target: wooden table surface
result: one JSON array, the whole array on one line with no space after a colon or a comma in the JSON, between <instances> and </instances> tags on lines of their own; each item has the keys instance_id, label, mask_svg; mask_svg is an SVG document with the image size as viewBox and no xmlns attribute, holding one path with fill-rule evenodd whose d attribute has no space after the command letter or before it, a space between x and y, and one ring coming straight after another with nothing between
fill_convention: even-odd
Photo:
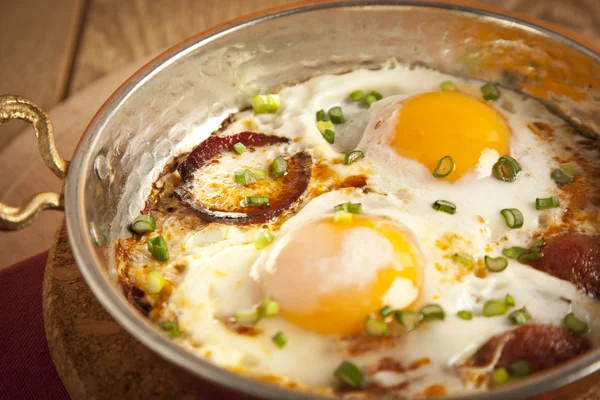
<instances>
[{"instance_id":1,"label":"wooden table surface","mask_svg":"<svg viewBox=\"0 0 600 400\"><path fill-rule=\"evenodd\" d=\"M0 47L2 54L0 65L0 94L10 93L29 98L46 110L52 109L95 81L134 62L151 55L213 25L256 10L292 2L287 0L23 0L9 2L3 0L0 15ZM600 39L600 0L481 0L481 2L532 15L564 26L595 40ZM45 219L19 233L0 233L0 268L48 248L54 231L58 226L59 218ZM21 130L30 136L25 143L35 149L35 139L25 123L12 121L0 126L0 166L12 163L10 152L2 152ZM11 188L9 184L3 183L0 187L0 201L6 201ZM40 190L39 182L33 178L27 188L32 194Z\"/></svg>"}]
</instances>

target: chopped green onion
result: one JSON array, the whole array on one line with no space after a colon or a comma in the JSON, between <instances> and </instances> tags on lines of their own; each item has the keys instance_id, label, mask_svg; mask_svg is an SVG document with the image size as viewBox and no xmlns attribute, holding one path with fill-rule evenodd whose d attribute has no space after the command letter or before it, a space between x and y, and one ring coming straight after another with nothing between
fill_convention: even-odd
<instances>
[{"instance_id":1,"label":"chopped green onion","mask_svg":"<svg viewBox=\"0 0 600 400\"><path fill-rule=\"evenodd\" d=\"M317 127L319 131L322 135L324 135L326 130L331 130L335 131L335 126L334 128L333 122L329 121L320 121L318 122L317 123Z\"/></svg>"},{"instance_id":2,"label":"chopped green onion","mask_svg":"<svg viewBox=\"0 0 600 400\"><path fill-rule=\"evenodd\" d=\"M505 302L508 307L512 307L516 305L516 303L512 295L508 294L505 297Z\"/></svg>"},{"instance_id":3,"label":"chopped green onion","mask_svg":"<svg viewBox=\"0 0 600 400\"><path fill-rule=\"evenodd\" d=\"M500 272L504 270L507 266L508 262L506 258L501 256L494 258L486 255L484 258L485 263L488 270L492 272Z\"/></svg>"},{"instance_id":4,"label":"chopped green onion","mask_svg":"<svg viewBox=\"0 0 600 400\"><path fill-rule=\"evenodd\" d=\"M362 100L365 96L365 95L364 91L360 90L357 90L350 93L350 99L353 101L358 101Z\"/></svg>"},{"instance_id":5,"label":"chopped green onion","mask_svg":"<svg viewBox=\"0 0 600 400\"><path fill-rule=\"evenodd\" d=\"M358 150L354 150L346 154L344 160L344 164L348 165L353 163L364 157L364 152Z\"/></svg>"},{"instance_id":6,"label":"chopped green onion","mask_svg":"<svg viewBox=\"0 0 600 400\"><path fill-rule=\"evenodd\" d=\"M526 308L527 307L524 307L515 311L514 311L508 315L509 320L514 324L517 325L521 325L532 319L531 315Z\"/></svg>"},{"instance_id":7,"label":"chopped green onion","mask_svg":"<svg viewBox=\"0 0 600 400\"><path fill-rule=\"evenodd\" d=\"M249 170L247 169L243 169L245 170L239 170L234 172L234 179L236 183L242 186L247 186L251 181L251 174Z\"/></svg>"},{"instance_id":8,"label":"chopped green onion","mask_svg":"<svg viewBox=\"0 0 600 400\"><path fill-rule=\"evenodd\" d=\"M504 368L499 368L495 370L494 370L491 376L492 383L498 385L506 383L509 379L510 377L508 371Z\"/></svg>"},{"instance_id":9,"label":"chopped green onion","mask_svg":"<svg viewBox=\"0 0 600 400\"><path fill-rule=\"evenodd\" d=\"M366 96L364 100L370 106L372 103L377 102L377 98L374 96L370 94Z\"/></svg>"},{"instance_id":10,"label":"chopped green onion","mask_svg":"<svg viewBox=\"0 0 600 400\"><path fill-rule=\"evenodd\" d=\"M345 122L345 120L341 107L337 106L332 108L328 111L328 114L331 122L335 124L341 124Z\"/></svg>"},{"instance_id":11,"label":"chopped green onion","mask_svg":"<svg viewBox=\"0 0 600 400\"><path fill-rule=\"evenodd\" d=\"M507 311L507 306L505 302L501 300L489 300L484 303L483 310L483 315L487 317L491 317L495 316L504 315Z\"/></svg>"},{"instance_id":12,"label":"chopped green onion","mask_svg":"<svg viewBox=\"0 0 600 400\"><path fill-rule=\"evenodd\" d=\"M563 324L572 332L579 335L584 334L588 332L588 324L584 321L575 316L573 313L569 313L563 320Z\"/></svg>"},{"instance_id":13,"label":"chopped green onion","mask_svg":"<svg viewBox=\"0 0 600 400\"><path fill-rule=\"evenodd\" d=\"M480 89L485 100L497 100L500 96L500 92L496 84L489 82L482 86L481 87Z\"/></svg>"},{"instance_id":14,"label":"chopped green onion","mask_svg":"<svg viewBox=\"0 0 600 400\"><path fill-rule=\"evenodd\" d=\"M559 185L564 185L571 184L573 181L573 176L563 169L561 167L560 169L556 169L552 171L551 176L552 179Z\"/></svg>"},{"instance_id":15,"label":"chopped green onion","mask_svg":"<svg viewBox=\"0 0 600 400\"><path fill-rule=\"evenodd\" d=\"M438 200L433 203L432 207L437 211L441 211L450 214L455 214L456 210L456 206L455 204L445 200Z\"/></svg>"},{"instance_id":16,"label":"chopped green onion","mask_svg":"<svg viewBox=\"0 0 600 400\"><path fill-rule=\"evenodd\" d=\"M282 331L278 331L273 337L272 335L272 340L275 345L280 348L282 348L286 345L287 341L287 339L285 335Z\"/></svg>"},{"instance_id":17,"label":"chopped green onion","mask_svg":"<svg viewBox=\"0 0 600 400\"><path fill-rule=\"evenodd\" d=\"M149 240L147 244L148 250L156 260L161 261L167 261L169 258L168 248L165 240L163 236L158 236Z\"/></svg>"},{"instance_id":18,"label":"chopped green onion","mask_svg":"<svg viewBox=\"0 0 600 400\"><path fill-rule=\"evenodd\" d=\"M448 80L444 81L443 81L440 86L441 90L447 92L452 92L456 91L456 87L454 83L452 81Z\"/></svg>"},{"instance_id":19,"label":"chopped green onion","mask_svg":"<svg viewBox=\"0 0 600 400\"><path fill-rule=\"evenodd\" d=\"M237 325L242 326L248 326L256 324L260 318L258 310L253 308L254 309L244 309L236 311L235 316L235 321Z\"/></svg>"},{"instance_id":20,"label":"chopped green onion","mask_svg":"<svg viewBox=\"0 0 600 400\"><path fill-rule=\"evenodd\" d=\"M511 259L518 259L520 255L524 253L526 249L521 247L515 246L509 248L503 249L502 254L507 257Z\"/></svg>"},{"instance_id":21,"label":"chopped green onion","mask_svg":"<svg viewBox=\"0 0 600 400\"><path fill-rule=\"evenodd\" d=\"M382 99L383 97L383 95L376 91L371 91L370 96L372 96L378 101Z\"/></svg>"},{"instance_id":22,"label":"chopped green onion","mask_svg":"<svg viewBox=\"0 0 600 400\"><path fill-rule=\"evenodd\" d=\"M353 216L353 214L347 211L336 211L335 215L334 216L334 222L338 222L347 223L351 221Z\"/></svg>"},{"instance_id":23,"label":"chopped green onion","mask_svg":"<svg viewBox=\"0 0 600 400\"><path fill-rule=\"evenodd\" d=\"M472 312L462 310L464 311L458 311L456 316L464 320L472 320L473 317Z\"/></svg>"},{"instance_id":24,"label":"chopped green onion","mask_svg":"<svg viewBox=\"0 0 600 400\"><path fill-rule=\"evenodd\" d=\"M244 200L244 204L246 207L255 206L269 206L269 198L266 196L246 196Z\"/></svg>"},{"instance_id":25,"label":"chopped green onion","mask_svg":"<svg viewBox=\"0 0 600 400\"><path fill-rule=\"evenodd\" d=\"M555 208L559 207L560 203L558 198L554 196L546 198L536 198L536 209L539 210L554 208Z\"/></svg>"},{"instance_id":26,"label":"chopped green onion","mask_svg":"<svg viewBox=\"0 0 600 400\"><path fill-rule=\"evenodd\" d=\"M273 94L266 95L260 95L254 96L253 101L253 108L255 113L274 113L278 110L280 103L280 99L279 95Z\"/></svg>"},{"instance_id":27,"label":"chopped green onion","mask_svg":"<svg viewBox=\"0 0 600 400\"><path fill-rule=\"evenodd\" d=\"M508 209L504 209L500 211L501 214L504 218L506 223L509 228L513 229L522 228L524 221L523 215L520 210L513 208Z\"/></svg>"},{"instance_id":28,"label":"chopped green onion","mask_svg":"<svg viewBox=\"0 0 600 400\"><path fill-rule=\"evenodd\" d=\"M436 168L433 173L433 176L437 178L443 178L447 176L454 171L455 167L454 161L451 156L447 155L438 161Z\"/></svg>"},{"instance_id":29,"label":"chopped green onion","mask_svg":"<svg viewBox=\"0 0 600 400\"><path fill-rule=\"evenodd\" d=\"M152 271L147 274L147 292L150 294L157 294L161 292L164 286L165 282L164 276L160 273L156 271Z\"/></svg>"},{"instance_id":30,"label":"chopped green onion","mask_svg":"<svg viewBox=\"0 0 600 400\"><path fill-rule=\"evenodd\" d=\"M435 304L430 304L422 307L420 311L421 316L423 321L440 320L445 320L445 313L443 309L439 305Z\"/></svg>"},{"instance_id":31,"label":"chopped green onion","mask_svg":"<svg viewBox=\"0 0 600 400\"><path fill-rule=\"evenodd\" d=\"M286 172L288 167L288 165L286 161L282 156L277 156L273 161L271 165L271 172L274 177L279 177L283 176Z\"/></svg>"},{"instance_id":32,"label":"chopped green onion","mask_svg":"<svg viewBox=\"0 0 600 400\"><path fill-rule=\"evenodd\" d=\"M386 335L388 328L387 324L383 321L378 320L373 317L374 316L368 315L365 320L365 331L368 336L375 337L381 337Z\"/></svg>"},{"instance_id":33,"label":"chopped green onion","mask_svg":"<svg viewBox=\"0 0 600 400\"><path fill-rule=\"evenodd\" d=\"M250 173L251 177L257 181L261 181L267 178L267 173L264 169L254 168L252 169L250 169Z\"/></svg>"},{"instance_id":34,"label":"chopped green onion","mask_svg":"<svg viewBox=\"0 0 600 400\"><path fill-rule=\"evenodd\" d=\"M326 129L324 133L322 135L325 140L330 144L333 144L335 140L335 131L328 129Z\"/></svg>"},{"instance_id":35,"label":"chopped green onion","mask_svg":"<svg viewBox=\"0 0 600 400\"><path fill-rule=\"evenodd\" d=\"M259 250L266 248L273 240L274 238L273 234L268 230L262 230L255 239L254 242L255 248Z\"/></svg>"},{"instance_id":36,"label":"chopped green onion","mask_svg":"<svg viewBox=\"0 0 600 400\"><path fill-rule=\"evenodd\" d=\"M385 318L393 314L394 310L389 306L383 306L379 311L380 316L384 318Z\"/></svg>"},{"instance_id":37,"label":"chopped green onion","mask_svg":"<svg viewBox=\"0 0 600 400\"><path fill-rule=\"evenodd\" d=\"M316 115L316 119L318 122L326 120L325 119L325 112L322 108L321 110L317 111Z\"/></svg>"},{"instance_id":38,"label":"chopped green onion","mask_svg":"<svg viewBox=\"0 0 600 400\"><path fill-rule=\"evenodd\" d=\"M457 253L452 256L452 260L461 264L465 267L469 269L473 268L475 264L474 260L469 255L461 254L462 253Z\"/></svg>"},{"instance_id":39,"label":"chopped green onion","mask_svg":"<svg viewBox=\"0 0 600 400\"><path fill-rule=\"evenodd\" d=\"M240 155L247 151L246 147L243 143L239 142L233 145L234 150Z\"/></svg>"},{"instance_id":40,"label":"chopped green onion","mask_svg":"<svg viewBox=\"0 0 600 400\"><path fill-rule=\"evenodd\" d=\"M259 316L262 317L273 317L279 314L280 306L278 302L268 297L261 302L258 308Z\"/></svg>"},{"instance_id":41,"label":"chopped green onion","mask_svg":"<svg viewBox=\"0 0 600 400\"><path fill-rule=\"evenodd\" d=\"M513 182L517 179L518 175L521 171L521 167L519 163L513 158L507 155L500 157L498 161L493 165L492 171L495 177L500 180L506 182Z\"/></svg>"},{"instance_id":42,"label":"chopped green onion","mask_svg":"<svg viewBox=\"0 0 600 400\"><path fill-rule=\"evenodd\" d=\"M158 324L158 325L160 329L168 333L171 338L176 338L182 335L178 324L176 321L166 321L164 322Z\"/></svg>"},{"instance_id":43,"label":"chopped green onion","mask_svg":"<svg viewBox=\"0 0 600 400\"><path fill-rule=\"evenodd\" d=\"M145 233L154 232L156 228L156 222L151 216L147 215L141 215L136 217L132 223L131 228L134 232L139 233Z\"/></svg>"},{"instance_id":44,"label":"chopped green onion","mask_svg":"<svg viewBox=\"0 0 600 400\"><path fill-rule=\"evenodd\" d=\"M362 204L360 203L345 202L337 205L334 207L334 211L345 211L349 212L353 214L360 214L362 211Z\"/></svg>"},{"instance_id":45,"label":"chopped green onion","mask_svg":"<svg viewBox=\"0 0 600 400\"><path fill-rule=\"evenodd\" d=\"M532 365L528 361L524 360L520 360L507 367L511 375L518 378L529 376L533 371Z\"/></svg>"},{"instance_id":46,"label":"chopped green onion","mask_svg":"<svg viewBox=\"0 0 600 400\"><path fill-rule=\"evenodd\" d=\"M423 322L421 314L411 310L406 310L402 311L396 311L394 315L396 321L406 329L410 331L416 328Z\"/></svg>"},{"instance_id":47,"label":"chopped green onion","mask_svg":"<svg viewBox=\"0 0 600 400\"><path fill-rule=\"evenodd\" d=\"M357 389L361 387L364 377L364 373L354 364L348 361L343 361L334 373L334 376L346 385L353 388Z\"/></svg>"}]
</instances>

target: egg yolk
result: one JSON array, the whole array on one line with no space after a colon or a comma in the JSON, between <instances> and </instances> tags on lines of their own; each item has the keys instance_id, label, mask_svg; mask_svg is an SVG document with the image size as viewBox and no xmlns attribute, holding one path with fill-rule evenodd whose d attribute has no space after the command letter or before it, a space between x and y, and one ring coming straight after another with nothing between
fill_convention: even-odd
<instances>
[{"instance_id":1,"label":"egg yolk","mask_svg":"<svg viewBox=\"0 0 600 400\"><path fill-rule=\"evenodd\" d=\"M382 306L390 304L390 298L405 308L412 304L418 296L419 278L418 259L413 246L396 224L387 220L354 215L351 221L335 223L333 218L327 218L310 223L291 233L267 265L259 274L258 279L265 295L277 300L280 305L280 315L297 325L308 330L323 334L352 335L364 330L364 320L367 315L378 311ZM394 283L394 290L389 290Z\"/></svg>"},{"instance_id":2,"label":"egg yolk","mask_svg":"<svg viewBox=\"0 0 600 400\"><path fill-rule=\"evenodd\" d=\"M415 160L424 165L433 173L440 159L447 155L451 156L455 165L455 170L447 176L446 180L455 181L477 165L484 149L494 149L501 155L509 154L510 130L503 116L484 101L459 92L431 92L412 97L402 103L391 144L395 151L402 156Z\"/></svg>"}]
</instances>

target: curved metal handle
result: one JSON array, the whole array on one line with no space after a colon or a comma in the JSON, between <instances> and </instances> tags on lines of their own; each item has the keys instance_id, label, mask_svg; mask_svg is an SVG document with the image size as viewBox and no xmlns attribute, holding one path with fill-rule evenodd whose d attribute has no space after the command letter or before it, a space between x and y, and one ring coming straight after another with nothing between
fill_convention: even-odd
<instances>
[{"instance_id":1,"label":"curved metal handle","mask_svg":"<svg viewBox=\"0 0 600 400\"><path fill-rule=\"evenodd\" d=\"M45 163L57 177L63 180L66 178L69 162L60 157L55 146L52 124L47 114L31 101L14 95L1 95L0 100L0 125L12 119L21 119L32 124L36 134L39 151ZM63 195L58 193L44 192L27 199L20 207L12 207L0 202L0 230L17 230L30 224L38 213L47 209L64 210Z\"/></svg>"}]
</instances>

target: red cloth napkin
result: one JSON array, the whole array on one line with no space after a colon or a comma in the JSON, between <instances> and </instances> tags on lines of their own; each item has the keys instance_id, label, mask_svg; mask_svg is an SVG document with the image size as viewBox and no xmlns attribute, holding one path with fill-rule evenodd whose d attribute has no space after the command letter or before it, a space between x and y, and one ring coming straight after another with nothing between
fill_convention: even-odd
<instances>
[{"instance_id":1,"label":"red cloth napkin","mask_svg":"<svg viewBox=\"0 0 600 400\"><path fill-rule=\"evenodd\" d=\"M0 348L2 352L0 359L0 399L23 399L66 400L70 399L56 371L49 352L44 329L42 309L42 293L44 270L48 252L44 252L14 265L0 270L0 304L2 308L0 315Z\"/></svg>"}]
</instances>

